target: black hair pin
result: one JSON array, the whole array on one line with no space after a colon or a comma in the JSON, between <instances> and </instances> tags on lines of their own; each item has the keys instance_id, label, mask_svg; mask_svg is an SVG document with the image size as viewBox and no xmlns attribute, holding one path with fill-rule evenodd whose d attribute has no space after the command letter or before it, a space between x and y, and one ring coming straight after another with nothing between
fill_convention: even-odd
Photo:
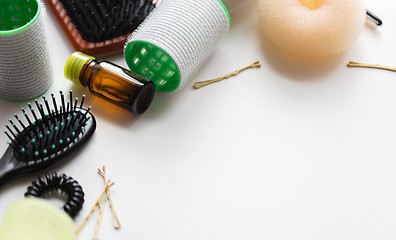
<instances>
[{"instance_id":1,"label":"black hair pin","mask_svg":"<svg viewBox=\"0 0 396 240\"><path fill-rule=\"evenodd\" d=\"M383 23L381 19L373 13L370 11L366 9L366 13L368 18L372 21L378 26L381 26Z\"/></svg>"}]
</instances>

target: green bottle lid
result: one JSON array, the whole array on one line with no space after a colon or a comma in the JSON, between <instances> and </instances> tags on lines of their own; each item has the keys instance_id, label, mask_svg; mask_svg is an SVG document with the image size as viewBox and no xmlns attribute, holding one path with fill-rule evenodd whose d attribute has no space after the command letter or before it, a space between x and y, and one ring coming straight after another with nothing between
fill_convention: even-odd
<instances>
[{"instance_id":1,"label":"green bottle lid","mask_svg":"<svg viewBox=\"0 0 396 240\"><path fill-rule=\"evenodd\" d=\"M81 85L79 77L84 65L90 61L96 59L93 57L80 52L76 51L69 58L66 63L64 70L64 74L66 78L77 84Z\"/></svg>"}]
</instances>

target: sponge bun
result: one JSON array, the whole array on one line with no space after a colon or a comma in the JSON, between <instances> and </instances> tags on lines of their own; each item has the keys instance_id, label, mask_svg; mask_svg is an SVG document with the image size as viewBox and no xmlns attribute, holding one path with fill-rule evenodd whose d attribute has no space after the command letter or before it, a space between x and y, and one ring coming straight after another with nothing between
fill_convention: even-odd
<instances>
[{"instance_id":1,"label":"sponge bun","mask_svg":"<svg viewBox=\"0 0 396 240\"><path fill-rule=\"evenodd\" d=\"M260 0L258 6L260 25L263 34L271 41L288 52L302 56L319 57L336 55L348 49L359 35L365 23L365 8L360 0Z\"/></svg>"}]
</instances>

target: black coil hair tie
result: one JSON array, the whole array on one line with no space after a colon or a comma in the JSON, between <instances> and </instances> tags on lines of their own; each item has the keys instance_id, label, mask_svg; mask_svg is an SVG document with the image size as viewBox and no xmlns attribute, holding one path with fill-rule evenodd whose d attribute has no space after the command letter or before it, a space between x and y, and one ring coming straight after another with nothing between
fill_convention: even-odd
<instances>
[{"instance_id":1,"label":"black coil hair tie","mask_svg":"<svg viewBox=\"0 0 396 240\"><path fill-rule=\"evenodd\" d=\"M44 195L53 191L59 191L67 195L67 201L63 208L63 209L69 216L73 218L79 213L82 208L84 201L84 193L82 188L77 181L70 177L64 174L59 175L55 172L51 174L46 173L45 178L40 177L29 186L24 196L27 197L43 197Z\"/></svg>"}]
</instances>

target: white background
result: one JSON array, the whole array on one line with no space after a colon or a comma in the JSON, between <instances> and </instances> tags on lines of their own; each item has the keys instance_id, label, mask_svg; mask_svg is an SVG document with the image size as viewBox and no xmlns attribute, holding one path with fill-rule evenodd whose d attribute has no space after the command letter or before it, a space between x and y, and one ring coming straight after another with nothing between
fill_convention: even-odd
<instances>
[{"instance_id":1,"label":"white background","mask_svg":"<svg viewBox=\"0 0 396 240\"><path fill-rule=\"evenodd\" d=\"M324 240L331 239L388 240L396 238L396 73L370 69L346 68L346 62L350 60L396 66L396 2L366 0L366 6L382 18L384 25L377 29L368 24L355 44L345 53L332 59L311 63L292 60L281 53L270 44L261 40L255 6L251 5L232 15L232 27L214 54L184 89L176 93L157 93L151 106L146 113L138 117L91 95L87 90L75 86L63 77L63 67L73 49L50 12L48 20L50 49L54 72L54 82L48 94L71 89L78 95L86 94L97 120L97 130L83 150L67 163L53 170L69 175L79 181L86 193L86 202L82 211L75 221L77 227L81 223L103 188L103 182L95 169L106 164L111 179L116 183L111 192L122 223L121 230L113 230L110 210L106 208L99 239L127 239L146 240L150 239L185 240L219 239ZM30 182L43 174L35 174L15 181L0 189L0 221L11 203L22 198ZM259 59L263 68L249 70L231 79L197 90L191 88L193 82L214 78L249 64ZM12 103L0 100L0 123L2 124L27 103ZM81 234L80 239L92 239L96 218L95 214ZM125 61L121 55L104 58L126 67ZM5 134L0 134L0 153L7 149Z\"/></svg>"}]
</instances>

